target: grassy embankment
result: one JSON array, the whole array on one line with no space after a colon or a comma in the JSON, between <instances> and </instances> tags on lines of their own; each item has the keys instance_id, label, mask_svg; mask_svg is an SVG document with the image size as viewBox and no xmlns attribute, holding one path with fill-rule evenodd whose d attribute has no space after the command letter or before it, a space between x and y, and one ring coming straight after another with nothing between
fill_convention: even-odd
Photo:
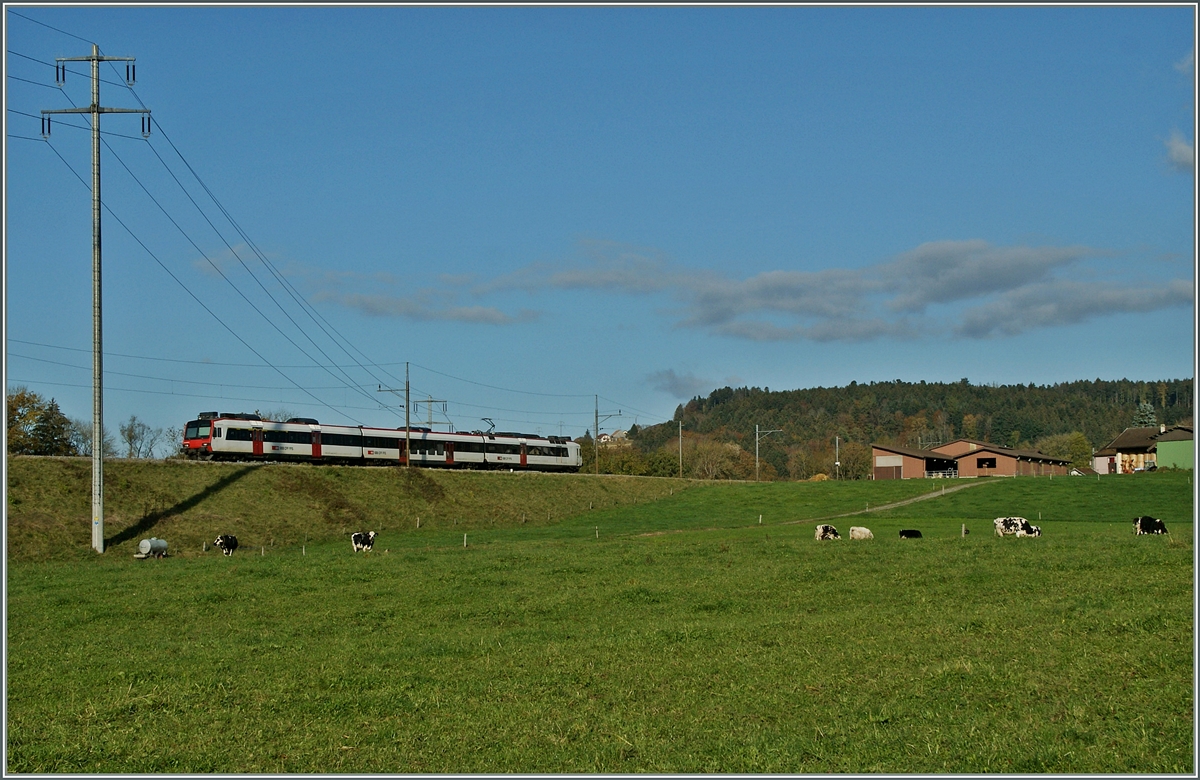
<instances>
[{"instance_id":1,"label":"grassy embankment","mask_svg":"<svg viewBox=\"0 0 1200 780\"><path fill-rule=\"evenodd\" d=\"M873 528L873 542L816 543L806 519L887 502L874 488L926 492L937 484L695 485L636 479L609 495L625 504L586 511L613 480L490 474L425 474L446 493L417 507L449 507L451 492L518 497L506 510L480 511L465 549L452 512L431 515L434 525L386 533L391 552L352 556L336 522L304 551L278 543L263 556L190 553L162 561L133 561L131 541L103 556L37 551L15 561L10 535L8 655L8 772L42 772L1193 772L1191 475L1157 474L1100 480L998 480L895 510L833 521L844 534L852 523ZM248 473L215 492L191 485L172 497L154 535L183 538L186 523L250 521L215 501L254 479L274 479L269 471ZM1045 537L1019 540L991 537L992 516L1041 513ZM538 498L539 487L576 495L573 517L519 521L522 510L539 500L562 509L565 497ZM1170 537L1133 537L1129 520L1145 512L1167 520ZM927 538L914 542L895 539L898 527L919 527ZM18 508L47 504L17 487ZM27 535L35 512L14 519ZM317 474L322 483L366 477Z\"/></svg>"},{"instance_id":2,"label":"grassy embankment","mask_svg":"<svg viewBox=\"0 0 1200 780\"><path fill-rule=\"evenodd\" d=\"M643 507L639 522L650 530L664 524L654 519L660 501L702 489L695 501L671 505L664 528L684 528L701 522L724 526L749 524L765 513L765 524L863 508L866 503L898 500L931 491L932 487L915 482L846 485L838 492L818 484L762 483L750 494L741 492L746 485L635 477L293 465L212 464L177 461L113 461L105 464L105 547L117 555L133 554L140 539L156 536L167 540L173 555L199 554L220 533L234 534L246 547L291 548L314 542L345 540L356 530L377 530L381 546L448 543L466 531L482 540L504 529L527 531L573 519L581 523L604 510ZM91 461L83 458L16 458L8 461L9 560L90 554ZM626 521L616 523L624 531L630 530Z\"/></svg>"}]
</instances>

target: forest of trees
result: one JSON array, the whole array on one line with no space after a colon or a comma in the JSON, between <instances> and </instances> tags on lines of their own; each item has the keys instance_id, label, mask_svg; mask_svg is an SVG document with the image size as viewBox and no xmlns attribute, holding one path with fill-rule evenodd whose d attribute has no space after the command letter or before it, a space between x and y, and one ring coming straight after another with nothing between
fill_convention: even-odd
<instances>
[{"instance_id":1,"label":"forest of trees","mask_svg":"<svg viewBox=\"0 0 1200 780\"><path fill-rule=\"evenodd\" d=\"M852 479L870 477L872 443L927 448L963 437L1070 459L1075 465L1090 465L1091 452L1106 445L1128 426L1192 424L1193 384L1191 379L1149 382L1092 380L1050 385L972 385L965 379L955 383L888 382L773 392L766 388L721 388L678 407L672 422L630 429L626 442L597 448L590 433L581 439L585 473L598 469L602 473L718 479L808 479L820 475ZM65 418L56 402L20 387L7 393L7 441L9 454L56 455L90 455L91 423ZM154 429L132 416L119 427L121 448L105 430L105 451L119 457L152 457L177 451L180 431ZM755 426L772 434L759 437L757 463L755 457ZM274 417L284 419L291 414L280 410Z\"/></svg>"},{"instance_id":2,"label":"forest of trees","mask_svg":"<svg viewBox=\"0 0 1200 780\"><path fill-rule=\"evenodd\" d=\"M13 455L74 456L91 456L93 441L91 422L67 417L61 411L54 398L47 399L25 387L16 387L6 392L6 453ZM118 449L111 433L106 426L102 433L102 450L105 457L153 458L158 448L168 453L177 451L181 431L177 429L152 428L132 414L128 421L119 426L122 448Z\"/></svg>"},{"instance_id":3,"label":"forest of trees","mask_svg":"<svg viewBox=\"0 0 1200 780\"><path fill-rule=\"evenodd\" d=\"M818 474L860 479L870 474L870 445L876 442L923 449L961 437L1017 448L1032 449L1087 465L1092 450L1105 446L1124 429L1141 423L1173 425L1192 422L1193 388L1192 379L1163 381L1097 380L1045 385L972 385L965 379L955 383L887 382L773 392L766 388L721 388L678 407L672 422L629 431L634 450L646 457L660 450L673 452L678 473L678 422L683 421L685 474L689 441L737 445L742 454L726 471L736 478L754 478L755 428L781 431L759 440L761 479L806 479ZM605 450L601 449L601 471L605 470Z\"/></svg>"}]
</instances>

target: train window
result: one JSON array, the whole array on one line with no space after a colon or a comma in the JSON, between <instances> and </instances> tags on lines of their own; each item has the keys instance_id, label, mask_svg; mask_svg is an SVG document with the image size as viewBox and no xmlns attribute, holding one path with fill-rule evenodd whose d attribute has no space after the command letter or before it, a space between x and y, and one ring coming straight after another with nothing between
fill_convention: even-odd
<instances>
[{"instance_id":1,"label":"train window","mask_svg":"<svg viewBox=\"0 0 1200 780\"><path fill-rule=\"evenodd\" d=\"M190 423L185 427L184 439L194 439L198 437L199 426L195 423Z\"/></svg>"},{"instance_id":2,"label":"train window","mask_svg":"<svg viewBox=\"0 0 1200 780\"><path fill-rule=\"evenodd\" d=\"M222 438L222 429L220 428L215 428L213 434L214 438Z\"/></svg>"},{"instance_id":3,"label":"train window","mask_svg":"<svg viewBox=\"0 0 1200 780\"><path fill-rule=\"evenodd\" d=\"M385 448L396 449L400 446L399 442L396 438L376 436L364 436L362 446L373 448Z\"/></svg>"},{"instance_id":4,"label":"train window","mask_svg":"<svg viewBox=\"0 0 1200 780\"><path fill-rule=\"evenodd\" d=\"M373 446L369 444L365 444L365 438L370 438L357 435L335 434L330 434L322 433L322 444L328 446L345 446L352 447Z\"/></svg>"},{"instance_id":5,"label":"train window","mask_svg":"<svg viewBox=\"0 0 1200 780\"><path fill-rule=\"evenodd\" d=\"M252 429L229 428L224 438L228 441L252 441Z\"/></svg>"}]
</instances>

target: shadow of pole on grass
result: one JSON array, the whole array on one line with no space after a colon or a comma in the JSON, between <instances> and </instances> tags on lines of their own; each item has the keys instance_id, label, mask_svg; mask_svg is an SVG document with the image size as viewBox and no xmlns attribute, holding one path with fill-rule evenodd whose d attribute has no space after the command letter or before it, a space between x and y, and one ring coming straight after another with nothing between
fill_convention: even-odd
<instances>
[{"instance_id":1,"label":"shadow of pole on grass","mask_svg":"<svg viewBox=\"0 0 1200 780\"><path fill-rule=\"evenodd\" d=\"M168 509L152 512L142 517L140 521L134 525L124 529L105 541L105 548L117 545L144 534L165 518L182 513L195 507L208 498L218 493L260 467L252 464L226 476L192 496L181 501Z\"/></svg>"}]
</instances>

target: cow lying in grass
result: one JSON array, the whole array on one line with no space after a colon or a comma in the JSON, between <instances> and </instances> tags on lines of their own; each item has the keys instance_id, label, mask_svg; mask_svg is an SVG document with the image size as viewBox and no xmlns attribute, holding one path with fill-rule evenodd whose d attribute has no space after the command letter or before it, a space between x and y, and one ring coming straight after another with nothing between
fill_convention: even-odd
<instances>
[{"instance_id":1,"label":"cow lying in grass","mask_svg":"<svg viewBox=\"0 0 1200 780\"><path fill-rule=\"evenodd\" d=\"M871 531L864 527L850 527L850 540L860 540L873 539L873 535Z\"/></svg>"},{"instance_id":2,"label":"cow lying in grass","mask_svg":"<svg viewBox=\"0 0 1200 780\"><path fill-rule=\"evenodd\" d=\"M367 532L357 532L352 535L352 547L354 552L365 551L369 551L373 548L373 544L377 533L373 531Z\"/></svg>"},{"instance_id":3,"label":"cow lying in grass","mask_svg":"<svg viewBox=\"0 0 1200 780\"><path fill-rule=\"evenodd\" d=\"M1133 523L1135 535L1154 534L1168 534L1164 522L1159 519L1148 516L1142 516L1134 519Z\"/></svg>"},{"instance_id":4,"label":"cow lying in grass","mask_svg":"<svg viewBox=\"0 0 1200 780\"><path fill-rule=\"evenodd\" d=\"M1041 535L1041 527L1031 525L1028 520L1022 517L1001 517L994 520L995 535L1000 536L1013 535L1019 538L1027 536L1036 537Z\"/></svg>"},{"instance_id":5,"label":"cow lying in grass","mask_svg":"<svg viewBox=\"0 0 1200 780\"><path fill-rule=\"evenodd\" d=\"M922 534L919 530L911 529L904 529L899 531L899 537L902 539L914 539L923 538Z\"/></svg>"},{"instance_id":6,"label":"cow lying in grass","mask_svg":"<svg viewBox=\"0 0 1200 780\"><path fill-rule=\"evenodd\" d=\"M834 526L825 524L821 524L816 527L815 532L815 539L819 541L821 540L840 539L840 536Z\"/></svg>"},{"instance_id":7,"label":"cow lying in grass","mask_svg":"<svg viewBox=\"0 0 1200 780\"><path fill-rule=\"evenodd\" d=\"M223 550L225 556L231 556L238 547L238 541L236 537L231 535L219 535L214 542L214 546Z\"/></svg>"}]
</instances>

